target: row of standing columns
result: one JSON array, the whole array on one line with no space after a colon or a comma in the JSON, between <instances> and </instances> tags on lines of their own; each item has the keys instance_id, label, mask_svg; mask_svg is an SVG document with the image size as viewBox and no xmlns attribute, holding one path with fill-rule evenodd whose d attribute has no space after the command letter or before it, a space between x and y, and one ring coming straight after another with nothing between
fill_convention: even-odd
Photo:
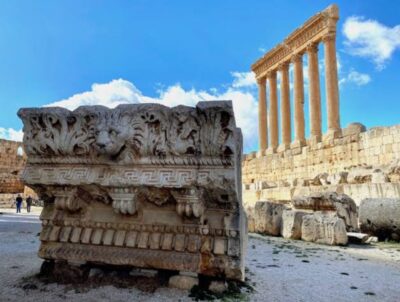
<instances>
[{"instance_id":1,"label":"row of standing columns","mask_svg":"<svg viewBox=\"0 0 400 302\"><path fill-rule=\"evenodd\" d=\"M266 76L258 78L259 94L259 137L260 151L269 148L274 152L278 149L279 140L278 113L277 71L281 74L280 81L280 105L281 113L280 117L281 125L281 148L285 150L291 146L298 147L305 145L304 88L302 52L293 55L290 62L282 62L277 69L268 71ZM340 133L339 101L337 67L335 43L335 34L330 34L323 38L325 57L325 79L328 125L328 133L334 136ZM318 57L318 42L310 44L306 49L308 60L310 127L311 138L317 142L321 140L322 134L321 104L320 83ZM291 126L291 117L289 73L289 64L293 63L294 85L294 126L295 134L294 141L292 141ZM267 108L267 101L266 86L267 80L269 85L269 111ZM269 137L270 146L268 144L268 133Z\"/></svg>"}]
</instances>

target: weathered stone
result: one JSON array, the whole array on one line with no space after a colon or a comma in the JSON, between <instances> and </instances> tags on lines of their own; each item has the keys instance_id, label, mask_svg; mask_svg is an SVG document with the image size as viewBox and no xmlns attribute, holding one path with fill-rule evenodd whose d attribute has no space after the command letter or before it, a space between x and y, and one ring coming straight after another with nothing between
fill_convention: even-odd
<instances>
[{"instance_id":1,"label":"weathered stone","mask_svg":"<svg viewBox=\"0 0 400 302\"><path fill-rule=\"evenodd\" d=\"M387 176L388 176L390 182L395 182L400 183L400 165L394 165L396 166L392 166L389 171Z\"/></svg>"},{"instance_id":2,"label":"weathered stone","mask_svg":"<svg viewBox=\"0 0 400 302\"><path fill-rule=\"evenodd\" d=\"M278 236L280 235L281 231L282 217L282 213L285 207L284 205L267 201L258 201L255 206L254 213L255 211L255 232L269 235Z\"/></svg>"},{"instance_id":3,"label":"weathered stone","mask_svg":"<svg viewBox=\"0 0 400 302\"><path fill-rule=\"evenodd\" d=\"M376 236L380 239L378 240L391 239L395 240L400 233L400 199L393 199L385 198L379 199L369 198L361 201L359 209L359 218L361 231Z\"/></svg>"},{"instance_id":4,"label":"weathered stone","mask_svg":"<svg viewBox=\"0 0 400 302\"><path fill-rule=\"evenodd\" d=\"M357 167L350 170L347 178L347 182L350 184L360 184L367 183L371 182L372 178L372 174L373 170L370 168L361 167Z\"/></svg>"},{"instance_id":5,"label":"weathered stone","mask_svg":"<svg viewBox=\"0 0 400 302\"><path fill-rule=\"evenodd\" d=\"M254 207L248 206L246 209L247 218L248 222L248 232L255 232L255 218Z\"/></svg>"},{"instance_id":6,"label":"weathered stone","mask_svg":"<svg viewBox=\"0 0 400 302\"><path fill-rule=\"evenodd\" d=\"M338 185L347 183L347 180L348 172L347 172L341 171L343 172L336 173L328 176L327 181L330 185Z\"/></svg>"},{"instance_id":7,"label":"weathered stone","mask_svg":"<svg viewBox=\"0 0 400 302\"><path fill-rule=\"evenodd\" d=\"M301 231L302 219L304 215L308 214L307 212L289 209L284 209L282 213L282 223L281 234L284 238L291 239L301 239Z\"/></svg>"},{"instance_id":8,"label":"weathered stone","mask_svg":"<svg viewBox=\"0 0 400 302\"><path fill-rule=\"evenodd\" d=\"M361 133L366 131L366 126L360 123L356 122L348 125L346 128L342 129L342 133L344 137L349 136L355 135L359 135Z\"/></svg>"},{"instance_id":9,"label":"weathered stone","mask_svg":"<svg viewBox=\"0 0 400 302\"><path fill-rule=\"evenodd\" d=\"M199 103L195 108L183 106L171 108L156 104L143 104L121 105L112 110L102 106L80 107L73 111L62 108L21 109L18 113L24 124L24 148L28 157L23 176L24 182L34 189L46 203L41 218L44 227L39 254L43 259L74 261L182 271L235 279L244 280L244 255L247 232L246 219L241 200L241 176L240 165L242 145L241 131L236 126L231 102L221 101Z\"/></svg>"},{"instance_id":10,"label":"weathered stone","mask_svg":"<svg viewBox=\"0 0 400 302\"><path fill-rule=\"evenodd\" d=\"M189 290L194 286L199 284L199 281L197 277L182 275L176 275L171 277L170 277L168 285L170 286L168 287L176 288L184 290Z\"/></svg>"},{"instance_id":11,"label":"weathered stone","mask_svg":"<svg viewBox=\"0 0 400 302\"><path fill-rule=\"evenodd\" d=\"M325 193L314 193L309 196L305 196L297 197L293 198L292 203L293 207L297 209L302 209L316 211L335 211L339 217L345 221L346 227L348 231L356 231L358 228L358 221L357 208L355 203L350 197L345 194L338 194L334 192L327 192Z\"/></svg>"},{"instance_id":12,"label":"weathered stone","mask_svg":"<svg viewBox=\"0 0 400 302\"><path fill-rule=\"evenodd\" d=\"M212 292L220 294L227 290L228 288L228 286L226 282L225 281L221 281L217 280L219 281L211 281L210 285L209 286L209 290Z\"/></svg>"},{"instance_id":13,"label":"weathered stone","mask_svg":"<svg viewBox=\"0 0 400 302\"><path fill-rule=\"evenodd\" d=\"M380 169L376 169L372 172L371 179L371 183L384 183L389 182L389 179L387 175Z\"/></svg>"},{"instance_id":14,"label":"weathered stone","mask_svg":"<svg viewBox=\"0 0 400 302\"><path fill-rule=\"evenodd\" d=\"M348 241L346 230L346 226L343 219L339 218L336 213L328 212L314 212L314 213L303 216L302 226L301 230L302 234L301 240L307 241L330 245L346 245Z\"/></svg>"}]
</instances>

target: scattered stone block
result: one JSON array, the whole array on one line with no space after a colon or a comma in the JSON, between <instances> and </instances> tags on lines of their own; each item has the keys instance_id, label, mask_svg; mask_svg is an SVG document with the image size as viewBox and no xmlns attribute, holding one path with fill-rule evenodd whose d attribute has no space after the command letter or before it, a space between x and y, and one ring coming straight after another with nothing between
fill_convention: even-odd
<instances>
[{"instance_id":1,"label":"scattered stone block","mask_svg":"<svg viewBox=\"0 0 400 302\"><path fill-rule=\"evenodd\" d=\"M255 231L258 233L275 236L280 236L281 232L282 218L282 213L285 208L284 204L275 203L267 201L258 201L255 206L254 213L255 211Z\"/></svg>"},{"instance_id":2,"label":"scattered stone block","mask_svg":"<svg viewBox=\"0 0 400 302\"><path fill-rule=\"evenodd\" d=\"M360 231L376 236L381 240L389 239L398 240L398 236L400 236L400 199L390 198L368 198L361 201L359 211Z\"/></svg>"},{"instance_id":3,"label":"scattered stone block","mask_svg":"<svg viewBox=\"0 0 400 302\"><path fill-rule=\"evenodd\" d=\"M339 218L337 214L332 212L314 212L314 213L303 216L302 227L301 231L302 235L302 240L312 242L323 244L332 245L345 245L348 243L348 239L346 230L346 226L343 219Z\"/></svg>"},{"instance_id":4,"label":"scattered stone block","mask_svg":"<svg viewBox=\"0 0 400 302\"><path fill-rule=\"evenodd\" d=\"M291 239L301 239L301 231L302 219L304 215L308 214L307 212L289 209L284 209L282 213L282 226L281 233L284 238Z\"/></svg>"},{"instance_id":5,"label":"scattered stone block","mask_svg":"<svg viewBox=\"0 0 400 302\"><path fill-rule=\"evenodd\" d=\"M332 211L336 212L339 217L343 219L346 225L347 231L354 231L358 230L358 218L357 207L354 201L348 195L344 194L338 194L335 192L324 192L320 193L314 193L308 196L300 196L292 198L292 204L295 209L299 209L317 211Z\"/></svg>"}]
</instances>

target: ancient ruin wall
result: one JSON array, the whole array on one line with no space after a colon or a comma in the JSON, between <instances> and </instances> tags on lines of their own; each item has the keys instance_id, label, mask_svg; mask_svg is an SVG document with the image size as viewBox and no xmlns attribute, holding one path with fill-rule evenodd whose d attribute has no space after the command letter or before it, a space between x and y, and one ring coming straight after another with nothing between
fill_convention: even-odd
<instances>
[{"instance_id":1,"label":"ancient ruin wall","mask_svg":"<svg viewBox=\"0 0 400 302\"><path fill-rule=\"evenodd\" d=\"M343 136L335 139L325 139L318 143L308 142L307 146L300 149L291 149L273 154L261 155L254 152L245 156L242 163L243 181L243 197L245 204L249 205L260 199L279 200L289 200L296 195L306 195L312 192L318 192L331 190L350 195L358 204L361 199L368 197L400 197L400 125L388 127L375 127L365 132L361 124L353 124L342 130Z\"/></svg>"},{"instance_id":2,"label":"ancient ruin wall","mask_svg":"<svg viewBox=\"0 0 400 302\"><path fill-rule=\"evenodd\" d=\"M20 179L20 173L25 163L25 159L22 153L22 143L3 139L0 139L0 194L20 193L24 192L24 186Z\"/></svg>"}]
</instances>

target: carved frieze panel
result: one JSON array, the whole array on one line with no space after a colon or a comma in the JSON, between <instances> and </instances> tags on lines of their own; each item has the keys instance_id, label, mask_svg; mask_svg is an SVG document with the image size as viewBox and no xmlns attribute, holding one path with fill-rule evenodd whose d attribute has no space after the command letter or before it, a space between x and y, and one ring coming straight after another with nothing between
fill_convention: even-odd
<instances>
[{"instance_id":1,"label":"carved frieze panel","mask_svg":"<svg viewBox=\"0 0 400 302\"><path fill-rule=\"evenodd\" d=\"M24 146L27 156L27 164L22 175L24 182L34 189L46 203L41 218L43 226L39 256L46 259L91 262L188 271L215 276L224 276L243 280L246 220L242 205L240 188L242 140L240 130L236 126L231 103L226 101L200 102L196 107L181 106L170 108L155 104L143 104L121 105L113 109L100 106L82 107L72 111L61 108L42 108L20 109L19 114L24 124ZM186 259L192 262L187 266Z\"/></svg>"}]
</instances>

